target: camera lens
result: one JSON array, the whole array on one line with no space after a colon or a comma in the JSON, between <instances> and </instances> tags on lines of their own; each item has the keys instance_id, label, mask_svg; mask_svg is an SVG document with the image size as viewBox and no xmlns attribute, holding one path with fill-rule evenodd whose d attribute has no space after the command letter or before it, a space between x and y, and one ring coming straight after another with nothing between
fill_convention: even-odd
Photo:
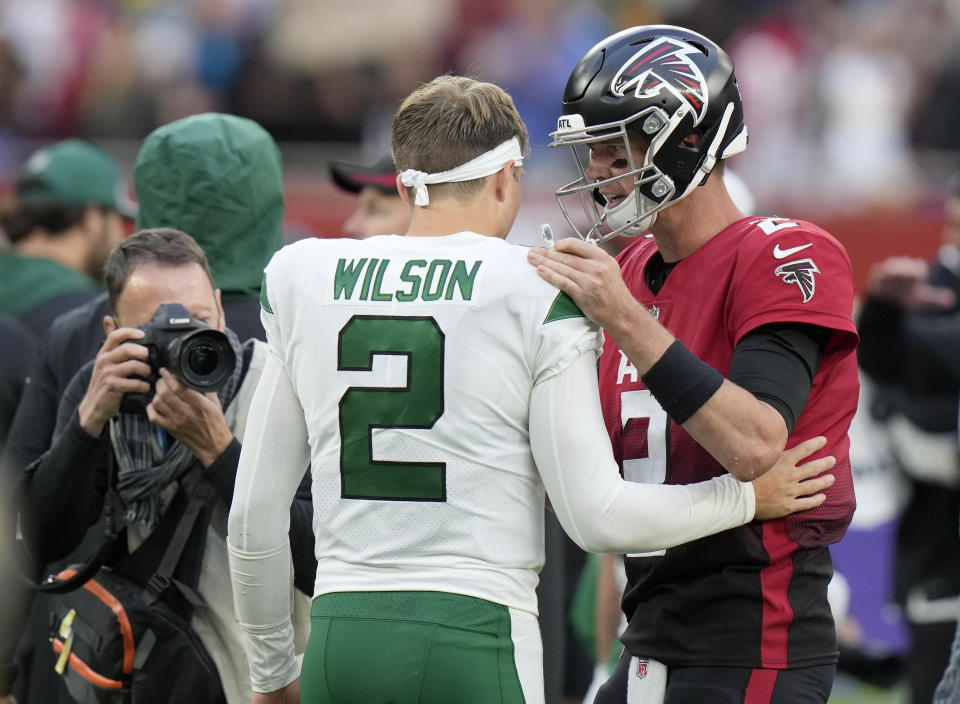
<instances>
[{"instance_id":1,"label":"camera lens","mask_svg":"<svg viewBox=\"0 0 960 704\"><path fill-rule=\"evenodd\" d=\"M198 391L216 391L222 388L232 374L236 361L236 356L225 333L209 329L200 329L174 339L168 351L169 368L184 384Z\"/></svg>"},{"instance_id":2,"label":"camera lens","mask_svg":"<svg viewBox=\"0 0 960 704\"><path fill-rule=\"evenodd\" d=\"M194 347L189 351L187 362L188 367L193 374L202 377L206 377L213 373L217 368L219 362L217 350L207 344L202 344Z\"/></svg>"}]
</instances>

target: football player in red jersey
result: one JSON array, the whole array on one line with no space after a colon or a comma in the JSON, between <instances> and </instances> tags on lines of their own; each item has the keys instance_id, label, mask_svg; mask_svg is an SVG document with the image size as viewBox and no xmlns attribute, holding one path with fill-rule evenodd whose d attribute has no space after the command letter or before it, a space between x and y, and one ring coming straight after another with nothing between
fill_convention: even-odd
<instances>
[{"instance_id":1,"label":"football player in red jersey","mask_svg":"<svg viewBox=\"0 0 960 704\"><path fill-rule=\"evenodd\" d=\"M639 677L646 659L668 666L665 703L808 703L828 700L837 661L835 630L826 593L832 570L828 546L842 537L856 506L849 465L847 429L857 405L856 330L851 318L854 294L851 267L843 247L829 234L809 222L772 217L743 217L721 179L724 159L745 149L747 140L738 86L728 54L708 38L680 27L657 25L627 29L600 42L578 62L567 84L553 145L573 148L581 178L556 192L565 216L584 239L564 238L552 250L532 249L528 257L543 277L569 294L607 333L599 370L605 421L625 478L644 482L689 483L728 472L745 481L765 473L784 448L820 433L829 439L823 451L837 457L836 479L821 507L779 520L759 521L660 553L626 557L628 584L621 603L629 623L622 637L626 650L615 671L596 697L597 704L634 702L647 677ZM594 243L612 236L647 234L612 258ZM588 219L585 228L567 201L578 200Z\"/></svg>"}]
</instances>

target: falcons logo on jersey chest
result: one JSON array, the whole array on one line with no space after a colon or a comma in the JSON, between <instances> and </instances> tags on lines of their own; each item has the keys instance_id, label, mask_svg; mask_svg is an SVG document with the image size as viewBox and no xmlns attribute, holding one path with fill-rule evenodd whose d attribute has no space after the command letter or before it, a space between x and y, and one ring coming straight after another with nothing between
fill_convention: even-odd
<instances>
[{"instance_id":1,"label":"falcons logo on jersey chest","mask_svg":"<svg viewBox=\"0 0 960 704\"><path fill-rule=\"evenodd\" d=\"M789 284L795 284L800 288L803 298L803 303L810 302L815 292L815 274L821 273L811 258L801 259L778 266L775 270L775 275L783 278L783 282Z\"/></svg>"}]
</instances>

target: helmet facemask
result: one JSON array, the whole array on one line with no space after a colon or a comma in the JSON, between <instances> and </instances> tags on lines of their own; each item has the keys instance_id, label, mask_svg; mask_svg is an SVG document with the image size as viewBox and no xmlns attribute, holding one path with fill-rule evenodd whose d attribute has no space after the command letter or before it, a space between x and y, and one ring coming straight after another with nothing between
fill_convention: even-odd
<instances>
[{"instance_id":1,"label":"helmet facemask","mask_svg":"<svg viewBox=\"0 0 960 704\"><path fill-rule=\"evenodd\" d=\"M569 146L580 177L556 190L556 196L564 217L580 237L588 241L606 241L618 236L636 236L648 231L655 221L657 213L671 202L676 190L673 180L654 163L657 154L683 115L668 119L664 111L656 107L652 107L623 120L586 127L572 115L561 118L560 122L569 121L574 125L549 133L553 140L550 147ZM599 180L587 177L591 145L614 139L622 139L629 168L622 174ZM599 189L606 184L632 177L632 191L623 201L609 209ZM587 219L586 231L571 215L567 205L572 197L578 198ZM649 142L647 148L634 149L633 145L641 140ZM637 152L643 153L643 162L637 163Z\"/></svg>"}]
</instances>

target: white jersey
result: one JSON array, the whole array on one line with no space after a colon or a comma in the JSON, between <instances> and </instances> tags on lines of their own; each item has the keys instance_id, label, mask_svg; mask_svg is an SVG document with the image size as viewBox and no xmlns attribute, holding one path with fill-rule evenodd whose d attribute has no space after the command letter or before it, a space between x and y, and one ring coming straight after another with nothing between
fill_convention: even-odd
<instances>
[{"instance_id":1,"label":"white jersey","mask_svg":"<svg viewBox=\"0 0 960 704\"><path fill-rule=\"evenodd\" d=\"M462 233L443 237L416 238L381 236L365 240L303 240L278 253L265 271L264 322L270 342L281 355L306 418L312 467L317 570L316 593L358 590L439 590L469 595L536 612L534 591L543 561L544 489L530 450L528 411L532 386L562 370L588 350L600 351L600 334L565 295L541 279L526 259L526 250L497 238Z\"/></svg>"}]
</instances>

